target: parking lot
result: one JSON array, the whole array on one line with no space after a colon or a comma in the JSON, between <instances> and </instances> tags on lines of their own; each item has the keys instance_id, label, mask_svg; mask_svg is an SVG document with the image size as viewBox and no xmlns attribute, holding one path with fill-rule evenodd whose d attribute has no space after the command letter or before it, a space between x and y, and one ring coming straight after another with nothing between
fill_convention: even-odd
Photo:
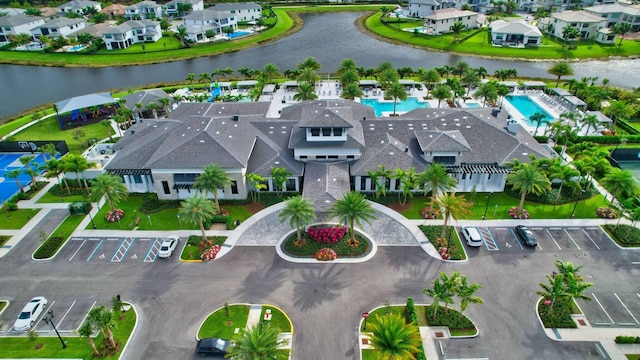
<instances>
[{"instance_id":1,"label":"parking lot","mask_svg":"<svg viewBox=\"0 0 640 360\"><path fill-rule=\"evenodd\" d=\"M64 259L70 262L111 262L115 263L124 262L143 262L148 263L155 262L158 258L158 252L164 238L158 237L94 238L87 238L71 237L55 258L59 260ZM178 260L183 244L181 240L171 259L161 259L166 261Z\"/></svg>"}]
</instances>

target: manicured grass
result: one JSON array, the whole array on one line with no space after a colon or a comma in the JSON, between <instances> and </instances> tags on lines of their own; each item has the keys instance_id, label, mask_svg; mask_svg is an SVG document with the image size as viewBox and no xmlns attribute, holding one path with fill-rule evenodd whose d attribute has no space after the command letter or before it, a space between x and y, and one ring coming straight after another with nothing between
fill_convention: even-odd
<instances>
[{"instance_id":1,"label":"manicured grass","mask_svg":"<svg viewBox=\"0 0 640 360\"><path fill-rule=\"evenodd\" d=\"M199 235L193 235L188 238L186 246L183 248L183 252L181 254L181 260L200 260L204 250L207 250L201 246L202 237ZM210 236L206 238L211 241L216 245L223 245L227 238L222 236L212 237Z\"/></svg>"},{"instance_id":2,"label":"manicured grass","mask_svg":"<svg viewBox=\"0 0 640 360\"><path fill-rule=\"evenodd\" d=\"M362 352L362 360L376 360L378 359L373 349L363 349Z\"/></svg>"},{"instance_id":3,"label":"manicured grass","mask_svg":"<svg viewBox=\"0 0 640 360\"><path fill-rule=\"evenodd\" d=\"M12 211L6 211L3 207L3 209L0 213L0 229L20 229L41 210L39 209L20 209Z\"/></svg>"},{"instance_id":4,"label":"manicured grass","mask_svg":"<svg viewBox=\"0 0 640 360\"><path fill-rule=\"evenodd\" d=\"M623 224L617 225L610 224L612 225L603 225L602 227L606 232L617 244L623 247L632 247L634 248L640 246L640 229L635 227Z\"/></svg>"},{"instance_id":5,"label":"manicured grass","mask_svg":"<svg viewBox=\"0 0 640 360\"><path fill-rule=\"evenodd\" d=\"M82 222L86 215L69 215L63 222L51 235L52 238L56 236L65 238L69 236L78 226Z\"/></svg>"},{"instance_id":6,"label":"manicured grass","mask_svg":"<svg viewBox=\"0 0 640 360\"><path fill-rule=\"evenodd\" d=\"M380 17L381 13L379 12L367 18L364 23L365 27L376 35L387 39L393 42L410 44L414 46L460 53L494 57L536 59L573 59L604 58L612 56L618 56L625 57L640 54L640 42L628 40L623 41L622 47L615 45L603 45L586 41L579 44L577 48L570 50L566 47L562 49L562 43L554 39L544 37L540 47L519 49L506 47L494 47L489 43L489 29L475 29L462 32L459 37L465 41L454 43L454 34L433 35L417 34L410 32L402 31L402 28L416 27L410 24L398 26L393 22L385 24L381 22Z\"/></svg>"},{"instance_id":7,"label":"manicured grass","mask_svg":"<svg viewBox=\"0 0 640 360\"><path fill-rule=\"evenodd\" d=\"M249 312L249 305L229 305L229 318L226 316L224 307L221 308L207 317L198 332L199 339L212 337L230 339L237 337L238 335L234 333L235 329L238 328L241 330L245 328ZM231 323L227 323L230 319Z\"/></svg>"},{"instance_id":8,"label":"manicured grass","mask_svg":"<svg viewBox=\"0 0 640 360\"><path fill-rule=\"evenodd\" d=\"M63 196L55 195L50 192L45 193L36 203L64 203L85 202L85 197L89 195L85 191L83 195L66 195L66 191ZM76 180L71 180L74 181Z\"/></svg>"},{"instance_id":9,"label":"manicured grass","mask_svg":"<svg viewBox=\"0 0 640 360\"><path fill-rule=\"evenodd\" d=\"M260 316L261 321L265 323L270 323L274 326L278 328L280 332L291 332L291 324L289 320L281 310L272 306L268 306L264 305ZM268 321L264 319L265 314L267 309L271 309L271 320Z\"/></svg>"},{"instance_id":10,"label":"manicured grass","mask_svg":"<svg viewBox=\"0 0 640 360\"><path fill-rule=\"evenodd\" d=\"M424 306L415 306L415 310L419 326L428 326L428 324L426 318L426 307Z\"/></svg>"},{"instance_id":11,"label":"manicured grass","mask_svg":"<svg viewBox=\"0 0 640 360\"><path fill-rule=\"evenodd\" d=\"M640 360L640 355L627 354L624 356L626 356L628 360Z\"/></svg>"},{"instance_id":12,"label":"manicured grass","mask_svg":"<svg viewBox=\"0 0 640 360\"><path fill-rule=\"evenodd\" d=\"M74 358L90 360L99 358L94 357L91 349L86 339L76 336L68 336L71 334L61 334L64 340L67 344L67 348L63 349L58 338L54 336L38 336L36 343L44 344L41 349L35 349L35 343L31 341L28 337L4 337L0 338L0 358L56 358L65 359ZM132 310L123 313L123 320L117 319L117 327L112 329L114 338L120 342L120 349L122 349L130 337L134 327L136 319L136 313ZM117 360L120 356L121 350L115 354L107 357L101 357L98 359ZM98 335L94 340L98 345L102 340L102 335Z\"/></svg>"},{"instance_id":13,"label":"manicured grass","mask_svg":"<svg viewBox=\"0 0 640 360\"><path fill-rule=\"evenodd\" d=\"M440 240L442 233L442 225L431 225L433 226L420 225L419 227L431 243L438 249L442 247L447 247L449 250L450 256L449 260L465 260L466 256L463 250L463 246L458 233L453 226L448 225L446 236L449 240Z\"/></svg>"},{"instance_id":14,"label":"manicured grass","mask_svg":"<svg viewBox=\"0 0 640 360\"><path fill-rule=\"evenodd\" d=\"M142 54L148 52L152 52L174 50L179 50L181 45L180 41L172 34L167 34L165 33L161 39L154 43L145 43L133 44L126 49L116 50L108 50L104 47L96 52L97 55L118 55L135 53L138 54Z\"/></svg>"},{"instance_id":15,"label":"manicured grass","mask_svg":"<svg viewBox=\"0 0 640 360\"><path fill-rule=\"evenodd\" d=\"M4 124L0 128L0 137L6 136L13 131L35 120L32 113L28 115L22 116L14 120ZM44 115L53 113L53 109L50 108L43 110Z\"/></svg>"},{"instance_id":16,"label":"manicured grass","mask_svg":"<svg viewBox=\"0 0 640 360\"><path fill-rule=\"evenodd\" d=\"M577 324L571 317L574 307L572 306L573 300L567 297L557 298L553 304L553 310L549 313L549 305L545 305L545 301L543 300L538 303L538 312L545 328L577 328Z\"/></svg>"},{"instance_id":17,"label":"manicured grass","mask_svg":"<svg viewBox=\"0 0 640 360\"><path fill-rule=\"evenodd\" d=\"M451 336L469 336L477 334L477 330L475 329L450 329L450 332Z\"/></svg>"},{"instance_id":18,"label":"manicured grass","mask_svg":"<svg viewBox=\"0 0 640 360\"><path fill-rule=\"evenodd\" d=\"M0 311L1 313L3 309L8 305L8 301L3 301L5 300L1 301L0 302Z\"/></svg>"},{"instance_id":19,"label":"manicured grass","mask_svg":"<svg viewBox=\"0 0 640 360\"><path fill-rule=\"evenodd\" d=\"M88 148L87 144L89 139L94 138L100 140L108 137L107 130L105 126L100 123L93 124L81 127L81 128L86 134L80 143L73 138L73 129L62 131L55 116L43 121L33 125L10 138L12 140L18 141L21 140L37 140L41 141L52 140L65 140L69 148L70 152L79 154Z\"/></svg>"}]
</instances>

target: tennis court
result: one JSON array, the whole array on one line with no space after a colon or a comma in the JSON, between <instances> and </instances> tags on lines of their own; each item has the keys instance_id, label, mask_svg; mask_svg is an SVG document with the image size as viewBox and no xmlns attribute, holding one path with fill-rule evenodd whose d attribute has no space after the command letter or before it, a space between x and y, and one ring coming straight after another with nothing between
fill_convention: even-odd
<instances>
[{"instance_id":1,"label":"tennis court","mask_svg":"<svg viewBox=\"0 0 640 360\"><path fill-rule=\"evenodd\" d=\"M23 156L35 156L31 166L34 170L46 162L45 157L42 153L27 153L0 153L0 203L3 203L19 192L19 187L15 178L6 178L8 173L15 170L21 170L23 173L17 178L23 187L29 184L31 178L28 174L24 173L26 166L22 165L19 159Z\"/></svg>"}]
</instances>

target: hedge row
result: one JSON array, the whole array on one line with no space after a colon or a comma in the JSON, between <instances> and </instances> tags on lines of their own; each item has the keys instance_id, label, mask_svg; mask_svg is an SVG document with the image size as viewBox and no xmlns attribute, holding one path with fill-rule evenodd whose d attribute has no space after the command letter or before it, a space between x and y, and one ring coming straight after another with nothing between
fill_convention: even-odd
<instances>
[{"instance_id":1,"label":"hedge row","mask_svg":"<svg viewBox=\"0 0 640 360\"><path fill-rule=\"evenodd\" d=\"M34 258L39 259L44 259L51 258L57 251L65 242L67 238L61 237L51 237L45 241L37 250L34 254Z\"/></svg>"},{"instance_id":2,"label":"hedge row","mask_svg":"<svg viewBox=\"0 0 640 360\"><path fill-rule=\"evenodd\" d=\"M640 344L640 337L628 336L618 336L615 338L615 342L618 344Z\"/></svg>"},{"instance_id":3,"label":"hedge row","mask_svg":"<svg viewBox=\"0 0 640 360\"><path fill-rule=\"evenodd\" d=\"M417 315L415 310L414 301L411 297L407 299L407 304L405 309L407 318L409 323L414 325L414 326L418 327L418 322ZM415 360L427 360L422 341L418 347L420 351L415 355Z\"/></svg>"}]
</instances>

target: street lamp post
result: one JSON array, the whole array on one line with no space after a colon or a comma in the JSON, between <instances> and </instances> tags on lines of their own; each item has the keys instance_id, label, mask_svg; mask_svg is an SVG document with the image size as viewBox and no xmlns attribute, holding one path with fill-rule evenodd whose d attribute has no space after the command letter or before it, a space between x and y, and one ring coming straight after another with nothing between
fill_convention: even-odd
<instances>
[{"instance_id":1,"label":"street lamp post","mask_svg":"<svg viewBox=\"0 0 640 360\"><path fill-rule=\"evenodd\" d=\"M182 223L180 218L180 214L175 215L177 216L180 226L182 226Z\"/></svg>"},{"instance_id":2,"label":"street lamp post","mask_svg":"<svg viewBox=\"0 0 640 360\"><path fill-rule=\"evenodd\" d=\"M62 344L63 349L68 347L64 341L58 331L53 320L54 316L51 309L46 313L49 314L45 316L44 315L43 320L47 325L51 325Z\"/></svg>"},{"instance_id":3,"label":"street lamp post","mask_svg":"<svg viewBox=\"0 0 640 360\"><path fill-rule=\"evenodd\" d=\"M147 217L149 221L151 227L152 225L153 227L151 219L151 215L149 214L147 214Z\"/></svg>"},{"instance_id":4,"label":"street lamp post","mask_svg":"<svg viewBox=\"0 0 640 360\"><path fill-rule=\"evenodd\" d=\"M367 329L367 318L369 317L369 313L368 312L364 312L362 315L362 316L364 319L364 326L363 328L365 332Z\"/></svg>"},{"instance_id":5,"label":"street lamp post","mask_svg":"<svg viewBox=\"0 0 640 360\"><path fill-rule=\"evenodd\" d=\"M491 196L493 195L493 192L491 192L487 195L486 199L486 203L483 216L482 215L482 220L485 220Z\"/></svg>"},{"instance_id":6,"label":"street lamp post","mask_svg":"<svg viewBox=\"0 0 640 360\"><path fill-rule=\"evenodd\" d=\"M93 218L91 214L91 209L89 209L88 214L90 218L91 223L93 227L93 229L96 229L97 228L94 222Z\"/></svg>"},{"instance_id":7,"label":"street lamp post","mask_svg":"<svg viewBox=\"0 0 640 360\"><path fill-rule=\"evenodd\" d=\"M570 218L574 218L575 214L575 211L577 207L577 205L579 201L583 196L586 191L585 190L581 190L581 196L577 198L574 204L572 211L570 215Z\"/></svg>"}]
</instances>

